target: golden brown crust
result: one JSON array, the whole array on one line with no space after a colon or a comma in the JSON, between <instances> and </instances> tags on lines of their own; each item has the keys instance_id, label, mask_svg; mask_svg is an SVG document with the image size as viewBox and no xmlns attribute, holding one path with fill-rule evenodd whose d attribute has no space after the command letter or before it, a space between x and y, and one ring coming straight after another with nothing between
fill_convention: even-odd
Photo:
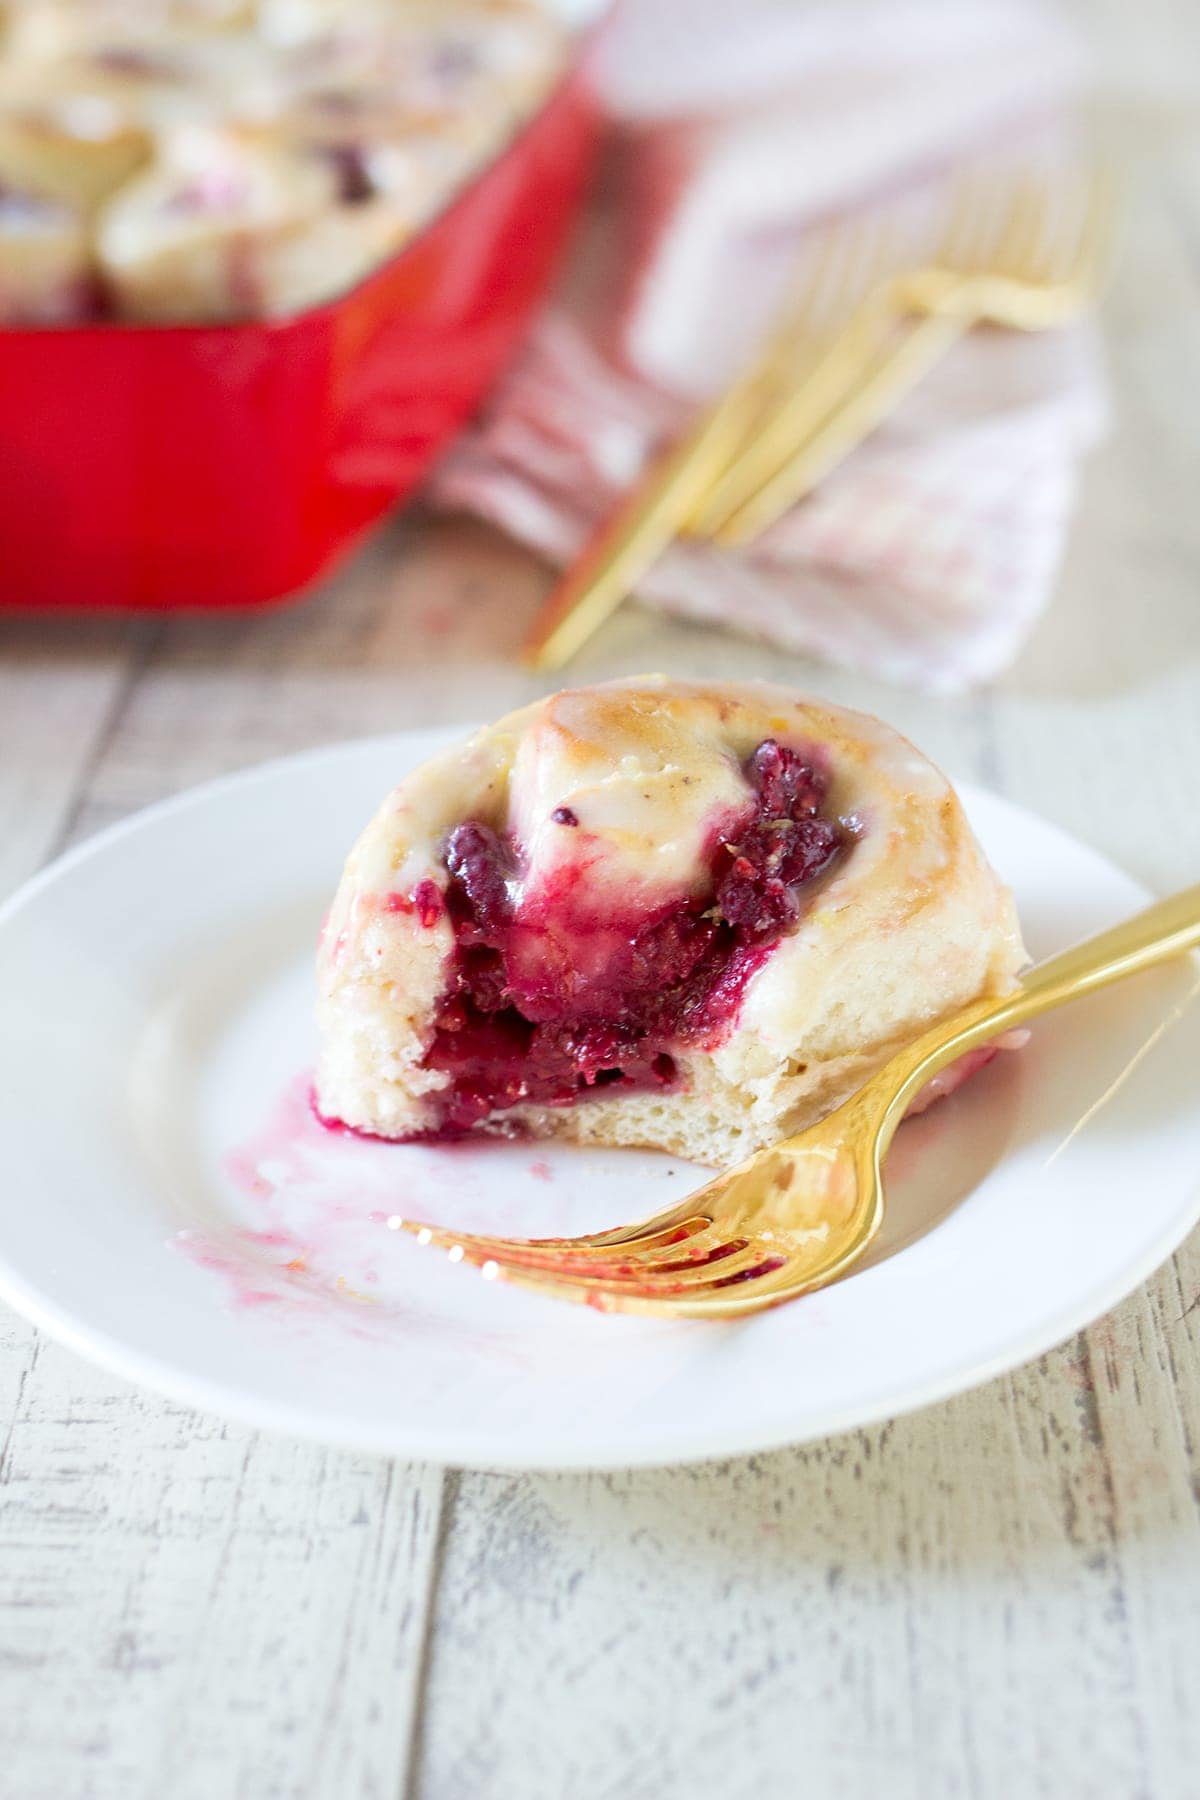
<instances>
[{"instance_id":1,"label":"golden brown crust","mask_svg":"<svg viewBox=\"0 0 1200 1800\"><path fill-rule=\"evenodd\" d=\"M410 913L386 910L387 894L447 880L440 850L447 831L464 819L483 818L512 832L523 848L527 885L546 880L585 843L590 898L625 910L631 890L675 897L705 879L714 823L749 796L743 765L760 742L771 737L818 759L830 778L828 805L853 825L857 840L747 985L738 1018L727 1038L704 1057L681 1055L687 1090L656 1109L643 1096L617 1097L531 1118L537 1129L600 1141L660 1143L714 1160L769 1137L865 1074L887 1045L971 999L1009 985L1025 957L1010 897L984 859L950 783L914 746L877 720L763 684L713 685L650 678L562 692L510 715L412 773L384 804L352 852L333 910L319 969L325 1042L320 1079L327 1109L374 1130L402 1134L433 1117L427 1096L438 1080L420 1068L453 939L447 922L423 929ZM551 829L546 822L564 805L580 820L579 833ZM404 1028L388 1033L389 1012Z\"/></svg>"}]
</instances>

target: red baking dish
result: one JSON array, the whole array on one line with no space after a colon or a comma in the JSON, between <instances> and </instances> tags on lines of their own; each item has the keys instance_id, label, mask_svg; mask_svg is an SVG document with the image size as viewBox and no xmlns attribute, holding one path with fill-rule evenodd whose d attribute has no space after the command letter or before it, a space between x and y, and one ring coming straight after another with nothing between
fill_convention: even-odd
<instances>
[{"instance_id":1,"label":"red baking dish","mask_svg":"<svg viewBox=\"0 0 1200 1800\"><path fill-rule=\"evenodd\" d=\"M582 194L596 133L595 109L582 63L503 152L403 252L342 298L286 320L197 327L135 327L103 323L68 329L0 330L0 607L177 609L257 605L292 595L345 555L366 527L413 487L473 409L511 352L543 292Z\"/></svg>"}]
</instances>

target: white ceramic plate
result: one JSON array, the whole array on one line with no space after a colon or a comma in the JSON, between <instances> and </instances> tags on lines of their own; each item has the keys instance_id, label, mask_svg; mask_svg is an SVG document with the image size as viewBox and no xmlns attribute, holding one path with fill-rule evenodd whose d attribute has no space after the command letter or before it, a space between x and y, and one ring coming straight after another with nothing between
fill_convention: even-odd
<instances>
[{"instance_id":1,"label":"white ceramic plate","mask_svg":"<svg viewBox=\"0 0 1200 1800\"><path fill-rule=\"evenodd\" d=\"M99 836L34 880L0 912L0 1294L64 1342L129 1378L254 1424L387 1453L496 1468L643 1465L756 1450L860 1425L947 1396L1037 1355L1102 1313L1148 1275L1194 1224L1198 1205L1200 1018L1184 1006L1194 973L1184 966L1143 977L1046 1020L1022 1054L1002 1057L957 1096L902 1129L892 1156L889 1221L868 1262L836 1288L746 1322L720 1326L607 1317L484 1281L386 1226L391 1212L534 1233L592 1227L649 1213L699 1179L698 1171L659 1155L500 1144L453 1148L379 1145L325 1132L307 1112L314 935L350 841L391 783L446 738L417 733L319 751L206 787ZM1148 897L1134 881L1071 838L996 798L966 790L967 809L997 867L1015 887L1032 952L1041 956L1138 908Z\"/></svg>"}]
</instances>

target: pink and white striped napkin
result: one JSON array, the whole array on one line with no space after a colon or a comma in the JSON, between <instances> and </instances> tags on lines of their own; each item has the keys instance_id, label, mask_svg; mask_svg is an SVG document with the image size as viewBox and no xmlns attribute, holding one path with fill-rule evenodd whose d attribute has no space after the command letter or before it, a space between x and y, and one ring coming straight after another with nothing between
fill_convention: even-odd
<instances>
[{"instance_id":1,"label":"pink and white striped napkin","mask_svg":"<svg viewBox=\"0 0 1200 1800\"><path fill-rule=\"evenodd\" d=\"M560 563L568 562L657 448L685 424L699 400L721 388L755 344L811 227L841 213L877 204L902 233L930 217L931 199L966 162L1069 160L1068 116L1082 73L1073 39L1052 15L1016 0L944 7L932 0L834 6L747 0L624 0L602 49L599 78L612 129L604 176L567 278L516 366L432 481L433 503L480 513ZM1014 656L1053 589L1083 453L1103 431L1105 404L1093 334L1086 326L1034 336L982 331L972 334L844 466L745 552L679 541L638 587L642 601L897 681L948 692L994 677Z\"/></svg>"}]
</instances>

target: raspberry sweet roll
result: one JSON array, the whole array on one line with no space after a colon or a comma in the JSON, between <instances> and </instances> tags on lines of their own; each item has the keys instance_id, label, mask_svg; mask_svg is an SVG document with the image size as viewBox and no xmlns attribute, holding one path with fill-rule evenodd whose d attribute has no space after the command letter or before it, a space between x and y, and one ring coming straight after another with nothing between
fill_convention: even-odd
<instances>
[{"instance_id":1,"label":"raspberry sweet roll","mask_svg":"<svg viewBox=\"0 0 1200 1800\"><path fill-rule=\"evenodd\" d=\"M12 189L37 193L83 215L90 215L150 157L151 141L148 132L134 116L122 96L110 92L108 83L75 73L0 63L0 183Z\"/></svg>"},{"instance_id":2,"label":"raspberry sweet roll","mask_svg":"<svg viewBox=\"0 0 1200 1800\"><path fill-rule=\"evenodd\" d=\"M323 1118L390 1139L520 1131L596 1144L652 1146L720 1167L808 1124L849 1094L907 1038L977 998L1010 989L1025 958L1012 898L987 863L948 781L912 745L876 719L758 684L707 686L650 678L564 692L515 713L416 770L388 797L351 852L323 934L318 966L321 1043L316 1100Z\"/></svg>"},{"instance_id":3,"label":"raspberry sweet roll","mask_svg":"<svg viewBox=\"0 0 1200 1800\"><path fill-rule=\"evenodd\" d=\"M0 320L11 325L45 326L71 322L86 305L91 291L92 271L85 224L81 216L63 203L40 194L8 188L0 180Z\"/></svg>"},{"instance_id":4,"label":"raspberry sweet roll","mask_svg":"<svg viewBox=\"0 0 1200 1800\"><path fill-rule=\"evenodd\" d=\"M124 317L147 321L205 321L289 311L315 301L342 281L342 271L314 261L311 251L315 231L334 211L337 194L334 170L322 161L295 156L249 134L188 126L168 136L156 162L122 189L100 216L97 240L100 266L117 310Z\"/></svg>"}]
</instances>

